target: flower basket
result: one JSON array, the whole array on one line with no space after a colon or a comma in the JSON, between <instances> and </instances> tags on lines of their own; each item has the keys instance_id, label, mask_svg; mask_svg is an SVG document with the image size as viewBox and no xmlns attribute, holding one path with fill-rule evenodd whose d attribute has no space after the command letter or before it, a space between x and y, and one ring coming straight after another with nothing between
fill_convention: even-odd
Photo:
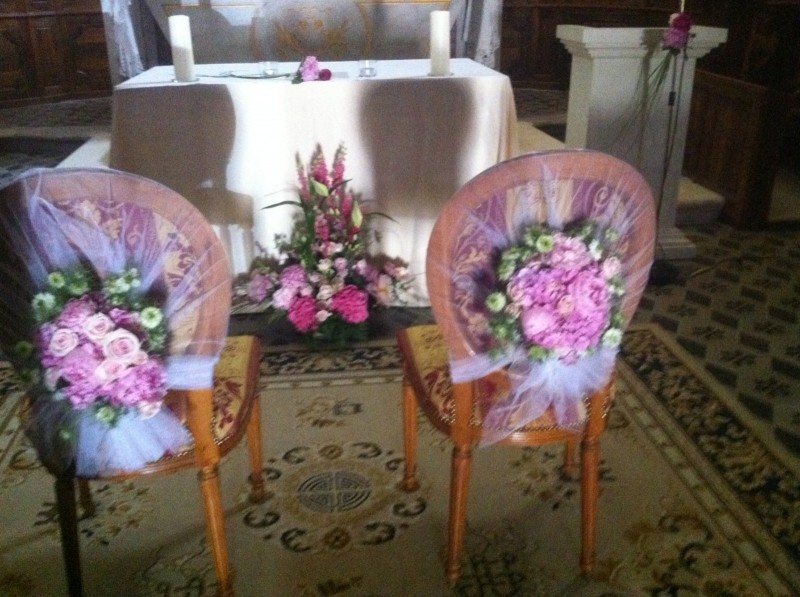
<instances>
[{"instance_id":1,"label":"flower basket","mask_svg":"<svg viewBox=\"0 0 800 597\"><path fill-rule=\"evenodd\" d=\"M374 217L389 217L377 212L365 212L356 197L348 191L345 177L345 147L339 145L329 170L320 146L315 149L307 168L297 156L299 199L268 206L293 205L300 210L290 237L278 237L279 258L263 257L256 260L250 274L248 297L252 302L266 305L269 319L286 318L310 347L343 346L365 340L368 335L368 319L375 310L408 300L411 280L405 267L396 261L382 256L371 256L367 250L370 232L367 224Z\"/></svg>"}]
</instances>

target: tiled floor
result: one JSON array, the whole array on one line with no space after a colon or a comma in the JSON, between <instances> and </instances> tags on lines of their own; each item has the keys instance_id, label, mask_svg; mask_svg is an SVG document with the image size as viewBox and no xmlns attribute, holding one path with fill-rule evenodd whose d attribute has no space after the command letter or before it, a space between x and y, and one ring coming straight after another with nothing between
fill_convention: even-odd
<instances>
[{"instance_id":1,"label":"tiled floor","mask_svg":"<svg viewBox=\"0 0 800 597\"><path fill-rule=\"evenodd\" d=\"M697 258L676 263L680 275L672 284L648 287L636 317L637 322L658 322L757 417L772 424L778 438L800 456L800 231L741 232L716 223L704 228L684 230L697 245ZM66 102L0 110L0 137L67 137L94 131L108 132L111 120L110 99L104 98L82 102ZM521 120L543 124L564 122L566 109L566 93L556 91L517 90L518 112ZM0 175L29 167L24 153L3 151L0 145ZM30 165L49 165L35 162L42 159L40 154L30 156Z\"/></svg>"}]
</instances>

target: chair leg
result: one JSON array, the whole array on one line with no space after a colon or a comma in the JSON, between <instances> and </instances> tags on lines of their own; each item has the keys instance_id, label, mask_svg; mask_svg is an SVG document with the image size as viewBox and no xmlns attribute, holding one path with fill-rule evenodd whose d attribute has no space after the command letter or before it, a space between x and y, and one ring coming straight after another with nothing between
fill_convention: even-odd
<instances>
[{"instance_id":1,"label":"chair leg","mask_svg":"<svg viewBox=\"0 0 800 597\"><path fill-rule=\"evenodd\" d=\"M79 539L75 487L75 479L72 469L55 477L54 487L58 511L63 556L69 597L83 597Z\"/></svg>"},{"instance_id":2,"label":"chair leg","mask_svg":"<svg viewBox=\"0 0 800 597\"><path fill-rule=\"evenodd\" d=\"M96 507L91 492L88 480L84 478L77 478L79 502L82 514L79 519L81 520L94 517L96 514Z\"/></svg>"},{"instance_id":3,"label":"chair leg","mask_svg":"<svg viewBox=\"0 0 800 597\"><path fill-rule=\"evenodd\" d=\"M599 497L599 463L600 459L599 438L586 436L583 440L581 447L581 488L582 510L581 518L582 540L580 563L581 570L584 575L589 575L594 571L598 497Z\"/></svg>"},{"instance_id":4,"label":"chair leg","mask_svg":"<svg viewBox=\"0 0 800 597\"><path fill-rule=\"evenodd\" d=\"M456 444L452 452L450 503L448 541L446 561L446 571L448 583L452 588L458 581L461 574L461 556L465 534L466 514L469 483L470 481L473 449L471 445L461 446Z\"/></svg>"},{"instance_id":5,"label":"chair leg","mask_svg":"<svg viewBox=\"0 0 800 597\"><path fill-rule=\"evenodd\" d=\"M260 402L257 396L252 405L246 433L248 449L250 458L251 472L248 478L251 488L249 499L250 503L263 503L272 495L265 490L261 441L261 423Z\"/></svg>"},{"instance_id":6,"label":"chair leg","mask_svg":"<svg viewBox=\"0 0 800 597\"><path fill-rule=\"evenodd\" d=\"M416 397L413 389L410 383L404 378L402 387L403 405L404 439L404 449L405 453L404 466L404 475L401 486L404 491L411 492L419 489L419 484L416 477L417 461L417 412Z\"/></svg>"},{"instance_id":7,"label":"chair leg","mask_svg":"<svg viewBox=\"0 0 800 597\"><path fill-rule=\"evenodd\" d=\"M208 538L214 562L218 585L217 594L221 597L233 597L233 582L228 553L224 524L224 515L221 496L221 485L218 472L220 457L211 429L213 396L211 389L189 391L187 423L194 438L194 449L198 472L198 478L203 502Z\"/></svg>"}]
</instances>

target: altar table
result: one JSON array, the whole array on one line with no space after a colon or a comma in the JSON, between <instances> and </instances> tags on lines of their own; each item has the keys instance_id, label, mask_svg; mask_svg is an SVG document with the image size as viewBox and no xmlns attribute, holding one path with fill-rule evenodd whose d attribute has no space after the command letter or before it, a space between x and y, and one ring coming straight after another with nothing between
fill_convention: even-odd
<instances>
[{"instance_id":1,"label":"altar table","mask_svg":"<svg viewBox=\"0 0 800 597\"><path fill-rule=\"evenodd\" d=\"M226 245L234 273L246 272L253 257L266 251L274 255L275 235L289 233L296 207L264 208L284 200L297 200L297 157L306 164L317 144L321 145L329 164L340 142L347 148L346 173L350 190L360 197L366 211L381 211L394 219L374 218L381 237L370 250L406 260L424 298L425 255L430 231L443 203L470 178L516 152L516 115L511 84L506 76L468 59L451 59L452 77L428 77L429 60L378 61L376 78L359 78L357 61L321 63L334 74L331 80L292 84L289 78L259 79L257 64L197 64L197 83L176 83L172 66L158 66L114 87L110 167L143 175L166 184L194 203L209 219ZM279 73L294 73L298 63L281 63Z\"/></svg>"}]
</instances>

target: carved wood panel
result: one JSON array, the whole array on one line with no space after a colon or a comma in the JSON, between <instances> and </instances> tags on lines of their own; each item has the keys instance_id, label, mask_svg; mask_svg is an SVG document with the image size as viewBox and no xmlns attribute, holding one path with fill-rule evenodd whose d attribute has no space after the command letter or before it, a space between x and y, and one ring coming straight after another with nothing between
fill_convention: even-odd
<instances>
[{"instance_id":1,"label":"carved wood panel","mask_svg":"<svg viewBox=\"0 0 800 597\"><path fill-rule=\"evenodd\" d=\"M0 0L0 103L17 103L44 98L55 99L110 93L111 89L103 15L98 0Z\"/></svg>"}]
</instances>

